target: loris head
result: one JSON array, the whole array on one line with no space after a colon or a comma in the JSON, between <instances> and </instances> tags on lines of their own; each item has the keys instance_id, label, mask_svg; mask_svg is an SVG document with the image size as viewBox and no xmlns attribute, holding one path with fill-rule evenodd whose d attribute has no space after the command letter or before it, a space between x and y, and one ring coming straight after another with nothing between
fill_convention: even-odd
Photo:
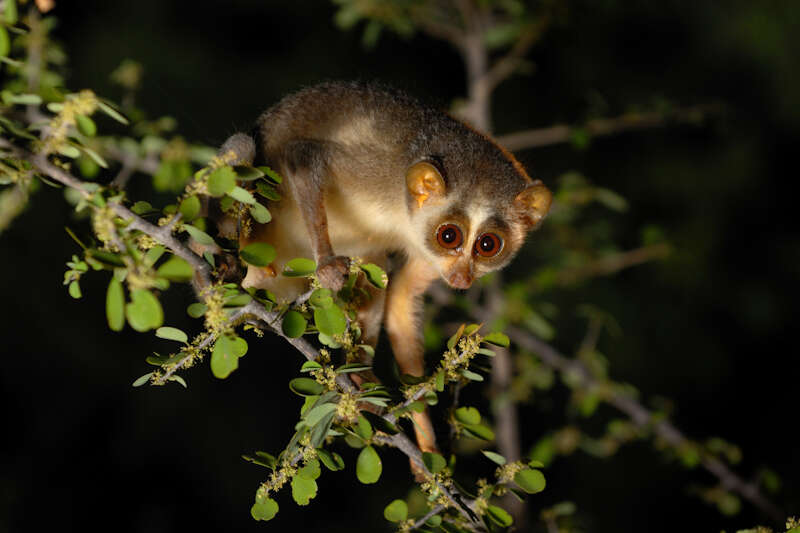
<instances>
[{"instance_id":1,"label":"loris head","mask_svg":"<svg viewBox=\"0 0 800 533\"><path fill-rule=\"evenodd\" d=\"M487 273L505 266L519 250L529 230L537 228L549 211L552 197L550 191L538 180L532 181L513 157L493 145L494 156L471 161L426 159L411 165L406 173L407 197L411 221L418 240L417 246L436 267L445 281L454 288L465 289L470 287L474 280Z\"/></svg>"}]
</instances>

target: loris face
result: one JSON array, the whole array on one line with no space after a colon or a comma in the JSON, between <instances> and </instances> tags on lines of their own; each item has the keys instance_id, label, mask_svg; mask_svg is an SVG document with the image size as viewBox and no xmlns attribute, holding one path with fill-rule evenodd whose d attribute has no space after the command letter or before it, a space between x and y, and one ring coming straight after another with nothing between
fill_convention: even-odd
<instances>
[{"instance_id":1,"label":"loris face","mask_svg":"<svg viewBox=\"0 0 800 533\"><path fill-rule=\"evenodd\" d=\"M454 192L448 191L438 170L431 163L423 162L410 167L407 180L415 229L422 238L421 248L446 282L454 288L467 289L478 278L487 273L501 268L509 262L520 248L528 231L536 227L548 212L551 201L551 193L540 181L528 182L523 190L508 197L497 196L470 202L468 197L459 198Z\"/></svg>"}]
</instances>

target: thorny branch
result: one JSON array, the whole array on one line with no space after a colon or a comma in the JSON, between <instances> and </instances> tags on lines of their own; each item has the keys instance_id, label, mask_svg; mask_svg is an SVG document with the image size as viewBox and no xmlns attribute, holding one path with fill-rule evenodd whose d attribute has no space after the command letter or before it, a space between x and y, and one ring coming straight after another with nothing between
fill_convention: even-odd
<instances>
[{"instance_id":1,"label":"thorny branch","mask_svg":"<svg viewBox=\"0 0 800 533\"><path fill-rule=\"evenodd\" d=\"M211 269L209 265L172 234L172 226L156 226L137 215L118 202L109 202L109 206L117 215L128 223L127 228L141 231L168 248L191 265L195 272L197 287L201 289L211 286ZM34 153L13 144L4 139L0 139L0 147L8 150L17 157L27 160L41 173L64 185L81 192L84 197L89 198L92 194L85 183L67 171L53 164L43 155ZM281 314L277 311L269 311L255 301L251 301L230 316L229 321L237 321L247 316L255 317L259 323L267 326L286 340L309 360L317 360L320 356L319 351L304 338L288 338L276 324ZM392 435L379 435L375 438L385 444L395 447L403 453L423 471L430 474L422 459L422 452L403 432ZM440 493L469 521L474 524L474 530L481 531L482 525L472 522L472 518L467 510L471 500L437 483ZM346 374L339 374L336 379L337 384L344 392L355 393L358 389ZM391 422L397 420L393 415L383 414L384 418ZM209 335L207 342L211 343L215 336Z\"/></svg>"}]
</instances>

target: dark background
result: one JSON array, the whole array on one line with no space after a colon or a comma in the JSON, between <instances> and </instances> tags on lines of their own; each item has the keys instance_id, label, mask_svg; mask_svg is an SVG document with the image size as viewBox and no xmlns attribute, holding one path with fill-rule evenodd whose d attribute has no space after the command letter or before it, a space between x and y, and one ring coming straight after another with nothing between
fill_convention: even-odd
<instances>
[{"instance_id":1,"label":"dark background","mask_svg":"<svg viewBox=\"0 0 800 533\"><path fill-rule=\"evenodd\" d=\"M737 470L747 476L766 464L782 475L783 488L775 498L789 513L800 514L800 455L791 433L797 426L798 357L794 324L800 248L796 220L796 156L800 126L800 9L795 2L624 2L571 1L565 21L551 30L530 55L536 74L514 78L497 89L493 112L498 134L563 121L578 122L594 114L610 116L664 99L677 104L723 102L728 112L701 127L682 126L594 140L586 151L565 146L521 152L520 159L547 184L572 169L625 196L632 206L627 213L610 215L618 242L627 249L637 246L642 225L659 224L677 251L668 259L546 297L561 307L556 345L570 351L579 341L574 305L590 302L614 314L625 335L601 340L615 379L636 384L646 397L665 396L675 401L675 423L698 440L718 435L742 446L744 460ZM289 438L299 404L284 386L300 365L299 355L277 342L253 343L239 370L225 381L214 380L205 364L188 372L189 391L177 387L130 389L130 382L148 370L143 360L150 351L169 351L169 343L147 335L110 333L104 322L104 275L86 276L83 301L73 301L61 285L62 266L77 249L62 229L72 216L60 193L48 189L35 196L31 207L1 239L0 292L4 299L0 393L6 435L0 443L0 531L34 531L46 526L72 532L95 526L117 531L282 530L370 531L390 530L381 515L383 505L406 494L410 481L400 454L384 453L384 479L369 488L354 482L355 452L341 449L349 470L321 476L319 496L306 508L296 507L285 489L278 497L282 511L268 524L254 522L248 514L255 490L267 472L239 458L253 449L280 450ZM322 1L110 2L58 2L59 36L69 56L68 87L91 87L106 97L121 97L107 76L126 57L142 62L147 70L137 104L152 116L173 115L186 139L218 146L231 132L247 128L259 112L288 92L323 79L357 78L386 80L443 107L463 95L464 77L459 57L445 44L419 35L407 41L386 33L372 52L361 47L359 31L341 32L331 23L335 7ZM604 462L579 453L548 468L548 490L530 500L532 513L566 498L576 502L586 531L713 531L749 527L767 520L745 503L740 516L727 519L688 493L690 486L714 481L703 471L688 472L640 442ZM526 448L558 421L559 407L522 409ZM195 330L182 311L191 298L188 288L166 302L167 323ZM527 265L515 263L508 277L523 276Z\"/></svg>"}]
</instances>

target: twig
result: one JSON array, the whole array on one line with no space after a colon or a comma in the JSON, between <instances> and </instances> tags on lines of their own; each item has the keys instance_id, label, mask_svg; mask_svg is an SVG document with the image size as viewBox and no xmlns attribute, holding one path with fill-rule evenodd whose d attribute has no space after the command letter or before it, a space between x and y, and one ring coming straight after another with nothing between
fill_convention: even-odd
<instances>
[{"instance_id":1,"label":"twig","mask_svg":"<svg viewBox=\"0 0 800 533\"><path fill-rule=\"evenodd\" d=\"M629 113L613 118L595 119L588 121L584 126L555 125L550 127L527 130L498 136L497 141L507 149L513 151L559 144L569 141L576 132L584 131L591 136L606 136L624 132L658 127L673 123L695 123L703 120L708 114L721 112L721 107L717 105L699 105L680 109L667 113L657 112Z\"/></svg>"},{"instance_id":2,"label":"twig","mask_svg":"<svg viewBox=\"0 0 800 533\"><path fill-rule=\"evenodd\" d=\"M511 339L522 348L534 353L547 365L563 373L568 373L584 388L592 388L600 385L583 363L560 354L556 349L518 327L508 326L505 331ZM603 399L627 415L640 427L650 427L656 435L674 447L679 447L691 441L671 422L658 418L654 418L652 412L634 399L618 392L609 391ZM778 521L782 520L784 515L780 508L763 495L756 485L744 480L718 459L706 454L701 462L705 469L715 475L725 489L739 494L772 519ZM475 313L479 315L485 314L479 310Z\"/></svg>"},{"instance_id":3,"label":"twig","mask_svg":"<svg viewBox=\"0 0 800 533\"><path fill-rule=\"evenodd\" d=\"M444 506L440 505L436 505L427 513L413 524L410 529L413 530L417 529L421 527L431 518L443 510L444 510Z\"/></svg>"},{"instance_id":4,"label":"twig","mask_svg":"<svg viewBox=\"0 0 800 533\"><path fill-rule=\"evenodd\" d=\"M611 275L621 270L650 261L667 257L672 251L671 246L665 243L650 245L600 258L580 267L563 269L557 274L557 283L563 285L572 284L591 277Z\"/></svg>"}]
</instances>

